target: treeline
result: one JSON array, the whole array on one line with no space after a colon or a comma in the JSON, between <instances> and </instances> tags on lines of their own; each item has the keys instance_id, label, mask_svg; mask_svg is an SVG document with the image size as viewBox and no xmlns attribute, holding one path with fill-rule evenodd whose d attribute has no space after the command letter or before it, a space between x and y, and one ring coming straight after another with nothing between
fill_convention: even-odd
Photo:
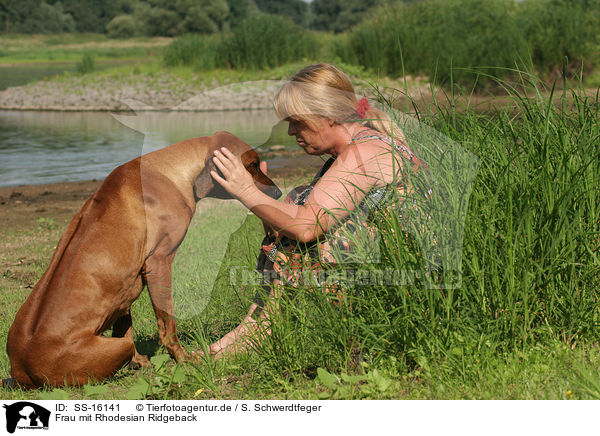
<instances>
[{"instance_id":1,"label":"treeline","mask_svg":"<svg viewBox=\"0 0 600 436\"><path fill-rule=\"evenodd\" d=\"M397 2L402 0L314 0L310 3L299 0L88 0L0 0L0 33L46 33L79 32L105 33L112 37L127 37L140 35L155 36L175 36L186 33L211 34L236 28L244 19L264 13L284 16L303 28L338 32L342 32L362 21L369 11L380 5Z\"/></svg>"},{"instance_id":2,"label":"treeline","mask_svg":"<svg viewBox=\"0 0 600 436\"><path fill-rule=\"evenodd\" d=\"M515 71L533 71L546 78L558 77L565 69L572 74L582 70L588 74L600 60L600 2L596 0L429 0L397 4L375 9L360 23L348 31L335 35L310 31L282 17L263 15L247 19L232 31L208 36L190 34L179 37L167 48L164 59L167 65L191 65L198 69L229 68L259 68L274 67L288 62L321 61L341 62L396 77L408 74L428 76L433 82L484 83L488 77L500 78L516 75Z\"/></svg>"}]
</instances>

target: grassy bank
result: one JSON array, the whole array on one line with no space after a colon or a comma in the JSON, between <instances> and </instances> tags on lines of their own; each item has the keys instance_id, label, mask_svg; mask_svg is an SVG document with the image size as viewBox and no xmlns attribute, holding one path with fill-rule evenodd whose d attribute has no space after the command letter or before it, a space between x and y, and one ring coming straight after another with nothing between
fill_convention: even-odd
<instances>
[{"instance_id":1,"label":"grassy bank","mask_svg":"<svg viewBox=\"0 0 600 436\"><path fill-rule=\"evenodd\" d=\"M86 53L98 61L131 60L135 59L144 60L160 56L163 49L172 39L159 37L148 38L111 39L103 35L95 34L76 34L34 35L2 34L0 38L0 65L27 64L31 65L48 63L79 62Z\"/></svg>"},{"instance_id":2,"label":"grassy bank","mask_svg":"<svg viewBox=\"0 0 600 436\"><path fill-rule=\"evenodd\" d=\"M484 114L452 104L418 114L424 121L478 157L481 165L474 181L465 223L462 253L462 280L456 289L429 289L423 281L386 284L344 283L345 297L335 305L321 293L301 288L279 300L284 310L268 337L249 354L175 366L158 346L154 317L146 293L133 306L135 337L139 350L153 356L154 367L137 372L124 368L111 381L78 389L24 392L1 390L0 396L8 398L325 398L523 398L578 399L600 398L598 304L600 278L599 243L600 161L597 146L600 130L598 98L590 99L574 89L567 93L532 99L514 93L510 110ZM175 290L184 303L179 324L180 336L186 347L203 348L242 320L256 287L232 280L232 271L252 270L261 233L260 223L234 204L202 205L176 258ZM0 293L3 303L0 335L4 338L14 314L47 264L64 225L44 220L21 232L4 231L3 271ZM410 239L398 238L397 220L378 222L388 251L382 263L388 267L422 271L422 254ZM276 182L287 187L307 181L306 177ZM0 357L0 372L9 374L7 355Z\"/></svg>"}]
</instances>

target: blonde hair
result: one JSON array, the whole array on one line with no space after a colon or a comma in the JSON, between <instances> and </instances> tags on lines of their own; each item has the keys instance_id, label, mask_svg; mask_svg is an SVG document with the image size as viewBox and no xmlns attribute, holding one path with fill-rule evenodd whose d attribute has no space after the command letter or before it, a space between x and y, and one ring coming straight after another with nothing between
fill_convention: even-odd
<instances>
[{"instance_id":1,"label":"blonde hair","mask_svg":"<svg viewBox=\"0 0 600 436\"><path fill-rule=\"evenodd\" d=\"M391 119L389 115L380 110L370 107L362 118L356 112L358 100L359 100L347 75L333 65L321 63L308 66L299 71L287 82L281 88L275 98L275 110L281 119L293 119L305 121L310 125L312 120L316 118L327 118L339 123L356 121L363 122L365 126L376 130L404 143L404 136L401 130Z\"/></svg>"}]
</instances>

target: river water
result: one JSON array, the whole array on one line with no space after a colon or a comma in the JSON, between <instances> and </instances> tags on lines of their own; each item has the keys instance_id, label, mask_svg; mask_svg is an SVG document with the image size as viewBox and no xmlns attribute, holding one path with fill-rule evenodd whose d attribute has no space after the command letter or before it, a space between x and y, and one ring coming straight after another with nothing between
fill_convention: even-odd
<instances>
[{"instance_id":1,"label":"river water","mask_svg":"<svg viewBox=\"0 0 600 436\"><path fill-rule=\"evenodd\" d=\"M106 177L115 167L138 156L187 138L210 135L219 130L227 130L241 138L260 152L275 144L296 147L294 139L286 135L286 123L279 123L274 111L181 112L142 112L135 114L128 113L88 112L0 111L0 186L11 186L99 179Z\"/></svg>"},{"instance_id":2,"label":"river water","mask_svg":"<svg viewBox=\"0 0 600 436\"><path fill-rule=\"evenodd\" d=\"M38 63L15 65L0 65L0 90L3 90L10 86L21 86L33 81L46 79L62 75L66 73L77 74L77 62L48 62L46 63ZM117 61L113 60L111 61L100 61L95 63L95 70L102 70L118 66L132 63L138 61Z\"/></svg>"}]
</instances>

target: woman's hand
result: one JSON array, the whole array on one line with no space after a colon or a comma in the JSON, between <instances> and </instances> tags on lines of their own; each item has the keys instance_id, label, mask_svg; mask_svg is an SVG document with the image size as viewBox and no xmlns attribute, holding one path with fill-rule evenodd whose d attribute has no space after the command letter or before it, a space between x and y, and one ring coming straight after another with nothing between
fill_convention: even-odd
<instances>
[{"instance_id":1,"label":"woman's hand","mask_svg":"<svg viewBox=\"0 0 600 436\"><path fill-rule=\"evenodd\" d=\"M215 171L211 171L211 176L229 193L236 198L241 200L252 192L257 189L254 184L253 178L243 165L239 158L234 155L231 151L223 147L219 150L215 150L213 158L213 162L222 173L223 178Z\"/></svg>"}]
</instances>

